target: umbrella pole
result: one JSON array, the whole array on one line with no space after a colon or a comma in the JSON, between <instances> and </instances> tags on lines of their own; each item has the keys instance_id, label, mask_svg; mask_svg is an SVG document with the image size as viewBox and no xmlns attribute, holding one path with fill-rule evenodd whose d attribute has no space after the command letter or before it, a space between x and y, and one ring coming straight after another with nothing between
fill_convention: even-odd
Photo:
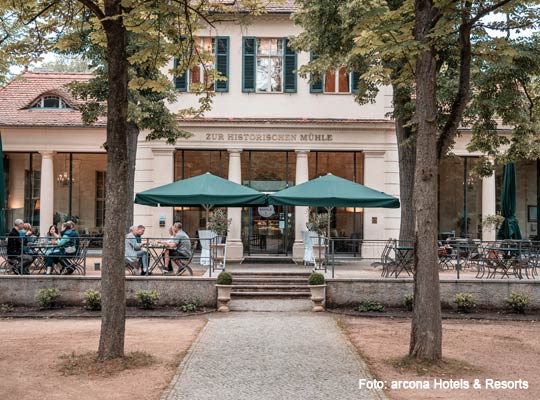
<instances>
[{"instance_id":1,"label":"umbrella pole","mask_svg":"<svg viewBox=\"0 0 540 400\"><path fill-rule=\"evenodd\" d=\"M204 204L202 205L205 210L205 220L206 226L205 224L205 229L208 229L208 225L209 211L212 207L213 206L208 204Z\"/></svg>"}]
</instances>

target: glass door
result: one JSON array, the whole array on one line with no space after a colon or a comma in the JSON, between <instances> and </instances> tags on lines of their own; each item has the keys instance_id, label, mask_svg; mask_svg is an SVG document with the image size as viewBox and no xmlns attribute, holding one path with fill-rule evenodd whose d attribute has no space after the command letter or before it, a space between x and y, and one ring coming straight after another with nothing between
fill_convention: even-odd
<instances>
[{"instance_id":1,"label":"glass door","mask_svg":"<svg viewBox=\"0 0 540 400\"><path fill-rule=\"evenodd\" d=\"M264 254L287 255L291 253L294 240L294 207L280 206L268 206L266 207L254 207L244 208L244 226L243 235L244 247L248 255Z\"/></svg>"}]
</instances>

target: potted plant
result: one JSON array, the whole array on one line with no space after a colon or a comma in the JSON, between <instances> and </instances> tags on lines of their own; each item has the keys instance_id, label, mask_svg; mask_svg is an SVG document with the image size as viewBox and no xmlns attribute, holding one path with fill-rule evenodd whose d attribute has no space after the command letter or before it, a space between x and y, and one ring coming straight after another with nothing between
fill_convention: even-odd
<instances>
[{"instance_id":1,"label":"potted plant","mask_svg":"<svg viewBox=\"0 0 540 400\"><path fill-rule=\"evenodd\" d=\"M488 215L483 219L482 223L482 227L487 230L491 231L495 230L496 231L501 227L503 223L505 218L499 213L498 213L494 215Z\"/></svg>"},{"instance_id":2,"label":"potted plant","mask_svg":"<svg viewBox=\"0 0 540 400\"><path fill-rule=\"evenodd\" d=\"M213 247L212 255L213 261L221 264L224 260L225 253L226 239L230 224L232 220L227 218L227 212L223 209L216 209L210 217L209 220L208 229L216 234L216 242Z\"/></svg>"},{"instance_id":3,"label":"potted plant","mask_svg":"<svg viewBox=\"0 0 540 400\"><path fill-rule=\"evenodd\" d=\"M326 288L325 279L324 275L320 273L311 273L308 279L308 283L310 290L311 294L311 298L313 305L312 312L319 312L324 311L324 306L326 294L325 292Z\"/></svg>"},{"instance_id":4,"label":"potted plant","mask_svg":"<svg viewBox=\"0 0 540 400\"><path fill-rule=\"evenodd\" d=\"M320 267L323 263L326 258L326 253L327 247L325 241L324 236L327 231L328 225L328 219L326 215L313 212L309 214L309 219L307 225L308 229L317 233L317 238L316 242L312 244L313 250L313 254L315 267Z\"/></svg>"},{"instance_id":5,"label":"potted plant","mask_svg":"<svg viewBox=\"0 0 540 400\"><path fill-rule=\"evenodd\" d=\"M229 303L231 299L231 292L233 279L231 274L227 272L223 271L218 275L216 284L217 292L217 304L218 312L230 312Z\"/></svg>"}]
</instances>

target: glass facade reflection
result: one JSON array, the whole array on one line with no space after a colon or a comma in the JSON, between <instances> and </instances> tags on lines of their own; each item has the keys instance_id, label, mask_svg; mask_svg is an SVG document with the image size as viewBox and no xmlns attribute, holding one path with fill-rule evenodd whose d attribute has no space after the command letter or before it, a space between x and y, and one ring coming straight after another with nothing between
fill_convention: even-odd
<instances>
[{"instance_id":1,"label":"glass facade reflection","mask_svg":"<svg viewBox=\"0 0 540 400\"><path fill-rule=\"evenodd\" d=\"M104 199L105 184L106 154L68 153L56 153L53 158L54 170L54 213L53 223L59 224L66 220L71 219L77 223L78 229L81 233L98 235L102 233L104 219L105 203ZM7 206L6 211L6 222L8 227L12 226L14 220L20 218L34 226L37 233L40 223L41 155L37 153L15 153L9 152L4 155Z\"/></svg>"}]
</instances>

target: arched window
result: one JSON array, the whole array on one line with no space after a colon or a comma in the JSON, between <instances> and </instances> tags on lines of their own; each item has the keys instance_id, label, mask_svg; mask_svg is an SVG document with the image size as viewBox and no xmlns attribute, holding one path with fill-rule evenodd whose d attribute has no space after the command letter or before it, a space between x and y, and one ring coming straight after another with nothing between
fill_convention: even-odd
<instances>
[{"instance_id":1,"label":"arched window","mask_svg":"<svg viewBox=\"0 0 540 400\"><path fill-rule=\"evenodd\" d=\"M58 96L51 95L47 95L41 97L32 104L29 108L32 109L71 109L71 106L64 101L63 99Z\"/></svg>"}]
</instances>

